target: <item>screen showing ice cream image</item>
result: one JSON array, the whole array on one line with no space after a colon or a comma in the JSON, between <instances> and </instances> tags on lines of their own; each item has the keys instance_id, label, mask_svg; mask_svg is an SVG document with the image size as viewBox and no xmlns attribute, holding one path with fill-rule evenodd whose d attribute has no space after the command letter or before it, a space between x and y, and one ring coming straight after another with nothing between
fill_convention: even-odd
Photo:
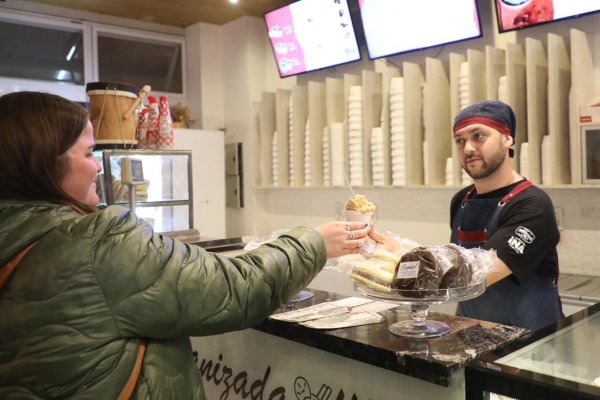
<instances>
[{"instance_id":1,"label":"screen showing ice cream image","mask_svg":"<svg viewBox=\"0 0 600 400\"><path fill-rule=\"evenodd\" d=\"M600 0L495 0L496 6L499 32L505 32L538 25L583 15L600 11Z\"/></svg>"},{"instance_id":2,"label":"screen showing ice cream image","mask_svg":"<svg viewBox=\"0 0 600 400\"><path fill-rule=\"evenodd\" d=\"M289 5L266 13L265 18L269 37L279 72L281 77L291 76L354 61L360 60L360 53L352 22L347 0L300 0Z\"/></svg>"},{"instance_id":3,"label":"screen showing ice cream image","mask_svg":"<svg viewBox=\"0 0 600 400\"><path fill-rule=\"evenodd\" d=\"M475 0L420 0L416 1L382 0L359 0L359 7L370 60L378 58L427 48L464 40L481 37L482 33L477 5Z\"/></svg>"}]
</instances>

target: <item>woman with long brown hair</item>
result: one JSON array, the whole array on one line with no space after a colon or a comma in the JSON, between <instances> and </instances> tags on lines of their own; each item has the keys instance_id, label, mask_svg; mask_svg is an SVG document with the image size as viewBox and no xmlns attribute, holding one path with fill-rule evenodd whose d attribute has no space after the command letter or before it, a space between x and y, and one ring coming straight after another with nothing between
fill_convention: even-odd
<instances>
[{"instance_id":1,"label":"woman with long brown hair","mask_svg":"<svg viewBox=\"0 0 600 400\"><path fill-rule=\"evenodd\" d=\"M0 316L0 399L77 398L104 399L128 398L145 399L205 399L202 383L194 362L188 336L210 335L252 327L305 287L324 265L327 258L357 252L370 228L361 223L331 222L315 228L298 227L270 243L238 257L224 257L153 232L152 228L128 209L118 206L96 210L98 199L94 181L101 167L92 154L94 144L93 129L84 108L59 96L34 92L20 92L0 96Z\"/></svg>"}]
</instances>

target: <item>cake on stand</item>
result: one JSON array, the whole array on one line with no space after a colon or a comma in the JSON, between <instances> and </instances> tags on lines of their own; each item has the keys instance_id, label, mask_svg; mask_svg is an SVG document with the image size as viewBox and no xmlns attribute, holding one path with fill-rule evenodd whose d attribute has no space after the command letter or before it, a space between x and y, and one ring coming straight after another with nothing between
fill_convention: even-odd
<instances>
[{"instance_id":1,"label":"cake on stand","mask_svg":"<svg viewBox=\"0 0 600 400\"><path fill-rule=\"evenodd\" d=\"M443 336L450 331L450 327L445 323L428 319L429 308L430 304L438 304L472 299L484 293L485 289L485 281L467 286L447 289L423 290L408 290L390 289L386 291L377 291L353 281L355 291L361 295L378 300L382 300L402 304L408 304L411 315L411 319L395 323L389 326L388 330L393 334L398 336L412 338L430 338Z\"/></svg>"}]
</instances>

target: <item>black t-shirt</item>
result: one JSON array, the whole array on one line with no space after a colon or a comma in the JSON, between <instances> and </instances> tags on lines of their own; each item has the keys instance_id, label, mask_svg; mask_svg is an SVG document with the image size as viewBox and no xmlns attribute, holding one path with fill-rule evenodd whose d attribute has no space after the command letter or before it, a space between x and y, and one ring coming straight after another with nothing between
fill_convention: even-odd
<instances>
[{"instance_id":1,"label":"black t-shirt","mask_svg":"<svg viewBox=\"0 0 600 400\"><path fill-rule=\"evenodd\" d=\"M499 215L498 226L497 230L481 248L496 250L498 256L511 270L517 279L522 282L531 274L550 277L558 277L558 256L556 248L560 238L560 234L556 222L552 201L544 191L535 186L531 186L515 196L506 203ZM486 198L502 198L521 182L481 195L477 195L475 191L470 195L469 199ZM450 226L453 226L454 219L465 195L472 185L457 192L452 199L450 213L451 217ZM518 232L522 232L525 227L533 236L530 244L516 239ZM519 251L515 250L515 242L519 243Z\"/></svg>"}]
</instances>

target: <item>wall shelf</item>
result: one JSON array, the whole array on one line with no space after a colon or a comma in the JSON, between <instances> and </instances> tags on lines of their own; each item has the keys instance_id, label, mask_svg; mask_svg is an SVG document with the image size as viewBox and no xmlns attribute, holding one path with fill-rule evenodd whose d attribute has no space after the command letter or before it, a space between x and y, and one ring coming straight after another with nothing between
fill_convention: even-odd
<instances>
[{"instance_id":1,"label":"wall shelf","mask_svg":"<svg viewBox=\"0 0 600 400\"><path fill-rule=\"evenodd\" d=\"M272 143L274 130L278 132L278 186L329 186L331 182L323 177L323 148L324 134L331 135L331 125L343 123L343 132L337 127L336 134L343 134L343 141L337 141L344 151L344 170L354 185L366 187L380 186L393 187L392 170L390 90L392 78L402 78L401 113L396 116L400 134L404 133L403 154L404 160L396 183L404 182L404 186L437 186L462 187L465 179L452 138L452 119L464 105L487 99L502 99L512 107L517 116L514 167L534 183L548 187L556 185L578 185L581 181L581 160L578 116L581 108L592 99L594 88L594 66L590 38L583 32L571 29L569 44L560 36L549 33L544 41L528 37L524 38L524 46L507 41L504 49L486 45L484 52L468 48L464 54L450 53L448 64L436 58L425 58L424 71L420 65L408 62L394 68L383 61L374 62L374 71L364 70L358 74L344 74L342 79L328 77L322 82L313 82L262 94L259 119L261 144L261 186L272 186ZM349 167L349 99L351 87L360 88L360 114L362 142L362 161L355 161L353 173ZM377 164L382 174L374 183L371 142L373 130L377 127L381 129L383 144L383 162ZM310 156L305 165L305 135L310 131ZM460 97L461 80L468 79L468 90ZM447 159L452 159L452 175L446 178ZM290 161L293 157L295 175L291 181ZM523 160L529 162L527 171L520 171ZM528 142L527 159L523 155L524 142ZM304 176L305 168L310 168L310 175ZM395 163L402 163L399 152ZM575 66L570 63L575 58L579 61Z\"/></svg>"}]
</instances>

